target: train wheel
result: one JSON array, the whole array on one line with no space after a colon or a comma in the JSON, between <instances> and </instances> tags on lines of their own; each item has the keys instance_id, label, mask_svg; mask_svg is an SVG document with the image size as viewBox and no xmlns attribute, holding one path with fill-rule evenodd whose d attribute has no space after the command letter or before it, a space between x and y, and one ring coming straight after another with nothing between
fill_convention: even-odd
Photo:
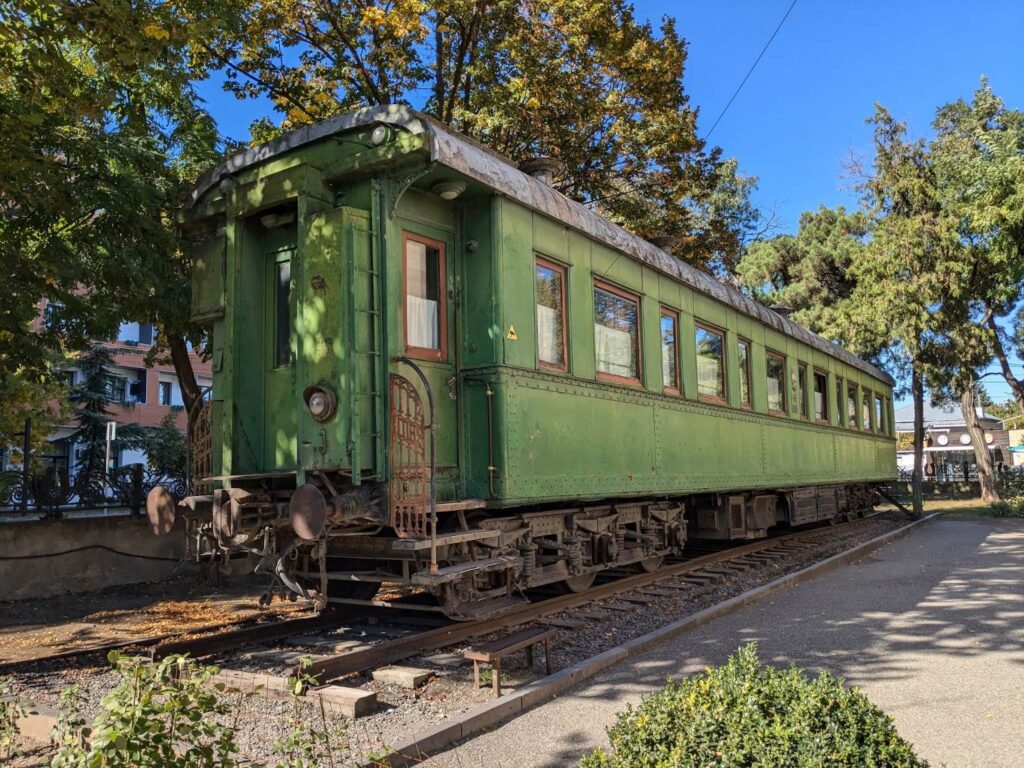
<instances>
[{"instance_id":1,"label":"train wheel","mask_svg":"<svg viewBox=\"0 0 1024 768\"><path fill-rule=\"evenodd\" d=\"M663 556L655 556L639 561L634 565L642 572L651 573L658 570L661 566L663 562Z\"/></svg>"},{"instance_id":2,"label":"train wheel","mask_svg":"<svg viewBox=\"0 0 1024 768\"><path fill-rule=\"evenodd\" d=\"M596 577L597 573L585 573L564 580L558 583L563 590L568 593L580 593L584 592L591 587Z\"/></svg>"},{"instance_id":3,"label":"train wheel","mask_svg":"<svg viewBox=\"0 0 1024 768\"><path fill-rule=\"evenodd\" d=\"M370 582L329 580L327 584L327 598L340 599L373 600L380 588L380 582ZM348 558L328 557L327 562L328 571L353 571L360 570L360 566L363 561Z\"/></svg>"}]
</instances>

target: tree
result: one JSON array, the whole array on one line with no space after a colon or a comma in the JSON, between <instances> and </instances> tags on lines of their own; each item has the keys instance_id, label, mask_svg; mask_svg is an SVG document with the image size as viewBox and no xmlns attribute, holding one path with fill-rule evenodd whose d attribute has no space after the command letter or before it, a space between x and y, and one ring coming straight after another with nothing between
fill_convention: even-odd
<instances>
[{"instance_id":1,"label":"tree","mask_svg":"<svg viewBox=\"0 0 1024 768\"><path fill-rule=\"evenodd\" d=\"M719 148L708 149L696 133L697 114L682 86L687 48L672 19L664 18L658 30L636 19L631 6L621 0L394 0L386 5L367 0L345 3L258 0L246 15L243 33L216 48L228 75L228 87L241 98L269 96L283 117L277 126L265 118L252 128L255 141L362 106L401 102L419 105L430 115L453 126L504 155L520 160L533 156L555 156L568 166L557 188L644 236L669 235L680 239L679 255L694 264L721 270L731 267L745 240L757 235L760 218L748 200L754 181L739 174L735 161L723 159Z\"/></svg>"},{"instance_id":2,"label":"tree","mask_svg":"<svg viewBox=\"0 0 1024 768\"><path fill-rule=\"evenodd\" d=\"M905 124L894 119L880 104L868 122L874 126L874 157L871 172L859 183L864 207L874 224L869 245L849 267L855 286L836 314L854 349L882 349L898 374L909 375L914 406L914 438L913 505L915 514L922 514L923 502L921 489L924 445L923 408L925 381L935 365L931 338L935 320L933 308L942 301L944 287L955 277L955 265L949 257L950 233L939 202L935 175L924 140L908 140Z\"/></svg>"},{"instance_id":3,"label":"tree","mask_svg":"<svg viewBox=\"0 0 1024 768\"><path fill-rule=\"evenodd\" d=\"M763 241L751 244L737 266L736 273L740 283L753 298L768 306L782 305L792 310L791 317L809 330L844 343L847 330L838 314L838 305L850 296L855 286L850 266L863 255L871 229L867 216L861 212L849 213L841 206L834 210L822 206L815 212L805 212L801 215L797 235L782 235Z\"/></svg>"},{"instance_id":4,"label":"tree","mask_svg":"<svg viewBox=\"0 0 1024 768\"><path fill-rule=\"evenodd\" d=\"M194 82L207 74L206 40L220 34L234 16L229 0L210 3L194 0L93 0L84 3L49 0L6 0L0 4L0 154L5 160L0 178L0 256L6 293L0 312L0 378L18 376L27 381L51 382L55 375L50 360L54 353L86 350L94 339L110 338L122 320L156 321L162 328L161 339L172 351L185 349L185 338L199 341L201 330L188 324L187 260L180 247L174 222L181 191L198 172L221 157L215 126L195 93ZM34 322L43 299L54 308L53 321L38 329ZM186 398L193 395L191 368L178 370ZM0 413L9 414L21 406L0 390Z\"/></svg>"},{"instance_id":5,"label":"tree","mask_svg":"<svg viewBox=\"0 0 1024 768\"><path fill-rule=\"evenodd\" d=\"M1019 349L1020 314L1012 319L1014 334L1007 333L1000 321L1010 319L1022 296L1024 281L1024 112L1007 109L984 78L970 101L958 100L939 108L933 125L937 135L931 146L944 213L955 223L963 268L962 280L952 286L958 323L964 324L959 341L961 349L976 347L977 366L985 365L995 356L1020 410L1024 414L1024 381L1012 373L1006 347Z\"/></svg>"}]
</instances>

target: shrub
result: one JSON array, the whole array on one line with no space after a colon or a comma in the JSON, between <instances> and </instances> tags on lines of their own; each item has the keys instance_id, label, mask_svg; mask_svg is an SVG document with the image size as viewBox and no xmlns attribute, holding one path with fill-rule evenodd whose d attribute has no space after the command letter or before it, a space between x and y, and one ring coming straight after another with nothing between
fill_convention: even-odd
<instances>
[{"instance_id":1,"label":"shrub","mask_svg":"<svg viewBox=\"0 0 1024 768\"><path fill-rule=\"evenodd\" d=\"M724 665L674 683L643 701L637 708L629 707L609 730L610 751L600 749L581 760L580 768L755 768L925 768L927 763L915 756L911 745L897 734L892 720L856 689L846 689L839 678L825 672L813 679L797 668L783 670L759 664L756 643L740 648Z\"/></svg>"},{"instance_id":2,"label":"shrub","mask_svg":"<svg viewBox=\"0 0 1024 768\"><path fill-rule=\"evenodd\" d=\"M1024 517L1024 470L1015 467L1006 471L998 476L997 487L1001 500L992 504L992 512L994 517L1011 517L1015 518Z\"/></svg>"},{"instance_id":3,"label":"shrub","mask_svg":"<svg viewBox=\"0 0 1024 768\"><path fill-rule=\"evenodd\" d=\"M91 768L98 765L116 768L170 766L178 768L232 768L237 765L238 749L232 728L224 723L231 710L219 695L224 686L212 683L216 667L203 667L182 656L171 656L153 665L143 658L124 656L112 651L109 657L121 679L120 683L103 698L100 713L88 729L81 715L82 698L78 691L71 689L61 697L62 715L55 738L59 750L51 765L55 768Z\"/></svg>"}]
</instances>

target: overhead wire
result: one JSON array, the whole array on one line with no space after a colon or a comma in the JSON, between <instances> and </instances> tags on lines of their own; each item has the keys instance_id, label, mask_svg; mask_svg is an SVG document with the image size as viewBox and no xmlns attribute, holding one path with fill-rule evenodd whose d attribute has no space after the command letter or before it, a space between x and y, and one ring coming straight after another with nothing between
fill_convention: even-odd
<instances>
[{"instance_id":1,"label":"overhead wire","mask_svg":"<svg viewBox=\"0 0 1024 768\"><path fill-rule=\"evenodd\" d=\"M702 140L707 141L730 108L783 27L798 1L792 0L789 6L765 44L726 104ZM637 183L626 189L586 201L587 206L626 195L651 185L653 181Z\"/></svg>"}]
</instances>

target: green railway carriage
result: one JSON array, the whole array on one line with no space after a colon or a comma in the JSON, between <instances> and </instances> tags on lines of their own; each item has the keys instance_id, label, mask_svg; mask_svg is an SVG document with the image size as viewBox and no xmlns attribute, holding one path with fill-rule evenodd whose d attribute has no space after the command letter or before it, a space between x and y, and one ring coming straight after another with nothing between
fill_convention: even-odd
<instances>
[{"instance_id":1,"label":"green railway carriage","mask_svg":"<svg viewBox=\"0 0 1024 768\"><path fill-rule=\"evenodd\" d=\"M368 599L384 580L419 584L438 595L452 616L502 608L523 587L552 582L585 589L600 569L631 564L652 569L691 538L751 538L772 527L861 514L872 506L872 486L895 477L891 379L885 373L614 225L474 142L406 108L390 106L355 111L250 150L205 174L190 199L185 220L194 244L193 316L212 326L213 398L195 417L196 495L184 501L197 557L247 550L287 588L317 600Z\"/></svg>"}]
</instances>

